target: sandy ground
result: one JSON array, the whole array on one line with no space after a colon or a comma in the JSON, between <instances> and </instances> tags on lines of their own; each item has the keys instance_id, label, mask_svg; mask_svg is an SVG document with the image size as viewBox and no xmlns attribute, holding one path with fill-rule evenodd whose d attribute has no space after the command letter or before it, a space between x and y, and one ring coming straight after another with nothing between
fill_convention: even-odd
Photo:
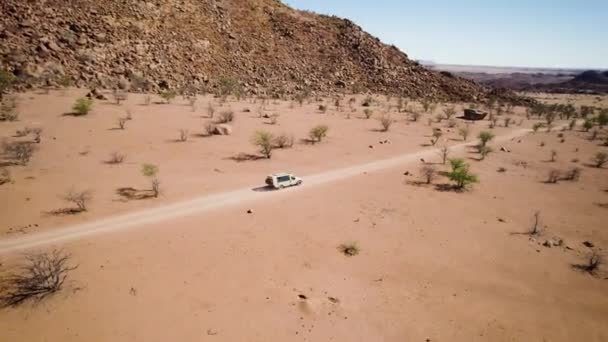
<instances>
[{"instance_id":1,"label":"sandy ground","mask_svg":"<svg viewBox=\"0 0 608 342\"><path fill-rule=\"evenodd\" d=\"M378 121L360 119L362 107L347 120L346 111L318 114L315 103L293 108L286 101L267 105L269 113L280 112L279 126L266 125L256 115L258 105L245 102L227 104L237 113L232 137L192 138L186 143L174 143L179 128L189 127L192 134L201 127L208 98L199 99L200 110L193 112L183 104L138 106L142 98L132 94L127 105L98 104L94 112L86 118L64 117L76 93L63 96L30 94L21 98L21 122L0 124L3 137L26 125L42 125L44 132L40 149L27 167L11 167L14 182L0 186L2 242L22 240L121 215L134 215L140 210L158 210L199 198L253 188L270 172L287 169L302 175L316 175L318 183L293 189L203 212L190 212L156 223L146 222L141 229L116 230L36 249L64 248L80 267L71 273L65 290L41 303L0 310L0 340L55 341L293 341L426 341L607 341L608 287L604 267L596 277L574 270L570 265L583 262L591 251L581 243L591 240L599 251L608 244L607 223L608 183L607 170L584 166L595 152L603 149L582 131L539 133L492 144L497 151L481 162L470 148L452 153L465 157L481 181L466 193L438 191L435 186L447 183L446 177L438 177L431 186L418 185L421 162L411 157L423 150L426 163L437 163L440 159L427 144L431 131L425 118L409 124L401 114L389 133L375 132ZM286 131L301 139L315 123L325 123L332 127L327 141L315 146L298 144L291 150L279 151L270 159L238 163L227 158L241 152L255 153L248 139L256 129ZM113 191L120 186L147 187L147 180L138 172L143 161L159 164L164 193L160 199L124 202ZM87 214L60 217L44 214L63 205L56 197L70 187L93 189L94 197ZM549 169L566 170L577 165L583 171L579 182L544 183ZM529 229L535 211L541 211L542 235L533 239L512 233ZM109 130L129 106L134 116L125 131ZM102 163L116 149L128 154L126 163L114 167ZM24 251L0 255L5 270L19 261ZM361 253L352 257L343 256L337 246L355 242ZM496 135L509 135L533 124L528 120L521 126L494 128ZM453 128L449 134L442 122L448 145L462 144ZM546 239L564 239L563 246L542 247ZM9 228L38 223L17 233ZM346 178L343 170L364 165ZM551 149L557 151L557 162L549 162ZM331 182L322 182L320 175L334 175ZM476 130L487 128L487 122L474 124ZM382 163L402 155L400 163ZM501 145L512 152L498 152Z\"/></svg>"}]
</instances>

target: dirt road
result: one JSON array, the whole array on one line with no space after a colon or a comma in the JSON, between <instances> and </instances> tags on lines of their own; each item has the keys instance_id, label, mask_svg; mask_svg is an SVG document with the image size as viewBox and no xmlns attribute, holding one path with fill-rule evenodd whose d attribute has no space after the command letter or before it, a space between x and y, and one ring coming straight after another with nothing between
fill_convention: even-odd
<instances>
[{"instance_id":1,"label":"dirt road","mask_svg":"<svg viewBox=\"0 0 608 342\"><path fill-rule=\"evenodd\" d=\"M94 222L56 229L47 232L34 234L10 239L0 240L0 254L60 243L71 240L87 237L92 235L127 229L144 228L146 224L154 223L169 220L173 218L198 214L218 208L263 199L269 196L286 196L310 187L321 185L325 183L337 181L365 173L416 162L423 158L430 160L437 157L439 149L429 149L414 153L411 153L396 157L312 175L303 175L304 182L302 186L281 191L255 191L255 189L249 188L200 197L164 206L139 211L124 215L98 220ZM520 129L509 134L496 137L494 143L505 141L519 137L529 133L530 129ZM451 153L461 152L465 147L476 144L476 142L470 142L450 146Z\"/></svg>"}]
</instances>

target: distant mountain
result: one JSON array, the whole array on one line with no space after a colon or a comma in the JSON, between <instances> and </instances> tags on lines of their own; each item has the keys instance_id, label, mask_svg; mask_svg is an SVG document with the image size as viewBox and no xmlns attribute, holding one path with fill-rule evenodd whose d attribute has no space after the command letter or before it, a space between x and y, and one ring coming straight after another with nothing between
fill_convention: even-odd
<instances>
[{"instance_id":1,"label":"distant mountain","mask_svg":"<svg viewBox=\"0 0 608 342\"><path fill-rule=\"evenodd\" d=\"M568 93L594 93L601 94L608 93L608 71L599 71L589 70L581 73L575 77L567 81L555 84L547 84L534 88L537 89L551 92Z\"/></svg>"}]
</instances>

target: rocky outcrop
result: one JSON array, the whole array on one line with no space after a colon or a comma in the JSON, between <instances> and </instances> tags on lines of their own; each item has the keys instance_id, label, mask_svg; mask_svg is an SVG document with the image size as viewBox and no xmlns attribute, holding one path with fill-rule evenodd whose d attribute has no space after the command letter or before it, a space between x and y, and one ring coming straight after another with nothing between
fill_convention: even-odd
<instances>
[{"instance_id":1,"label":"rocky outcrop","mask_svg":"<svg viewBox=\"0 0 608 342\"><path fill-rule=\"evenodd\" d=\"M83 87L118 88L139 91L156 91L170 89L187 92L217 92L230 85L230 90L256 94L281 95L307 91L330 92L368 91L414 97L426 97L438 100L469 101L481 100L488 96L488 90L472 82L450 74L427 70L395 47L386 45L348 20L291 9L277 0L115 0L95 1L87 0L3 0L0 5L0 59L2 67L19 77L18 86L23 87L71 83Z\"/></svg>"}]
</instances>

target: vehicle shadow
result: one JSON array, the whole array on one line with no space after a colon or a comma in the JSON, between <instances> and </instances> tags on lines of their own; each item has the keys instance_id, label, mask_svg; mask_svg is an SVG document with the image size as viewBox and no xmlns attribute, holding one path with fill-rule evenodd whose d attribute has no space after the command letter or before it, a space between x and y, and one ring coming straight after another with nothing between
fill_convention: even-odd
<instances>
[{"instance_id":1,"label":"vehicle shadow","mask_svg":"<svg viewBox=\"0 0 608 342\"><path fill-rule=\"evenodd\" d=\"M252 189L252 191L259 192L269 192L278 190L271 186L266 185L264 186L257 187Z\"/></svg>"}]
</instances>

